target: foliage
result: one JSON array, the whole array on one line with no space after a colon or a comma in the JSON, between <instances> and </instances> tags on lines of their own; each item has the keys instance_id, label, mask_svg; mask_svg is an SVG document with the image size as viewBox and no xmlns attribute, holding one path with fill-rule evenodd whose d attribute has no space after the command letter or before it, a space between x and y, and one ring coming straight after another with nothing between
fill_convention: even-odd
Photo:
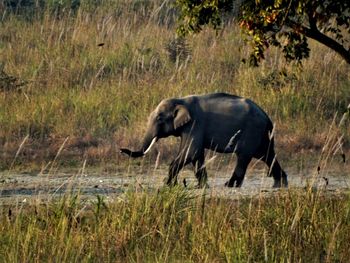
<instances>
[{"instance_id":1,"label":"foliage","mask_svg":"<svg viewBox=\"0 0 350 263\"><path fill-rule=\"evenodd\" d=\"M249 59L250 64L256 66L264 57L264 53L269 46L275 46L282 49L283 54L287 61L295 60L299 62L303 59L309 57L309 51L308 38L311 38L332 49L338 53L346 62L350 64L350 49L349 45L350 23L350 4L346 1L339 0L335 1L301 0L269 0L265 1L255 0L244 0L241 6L239 21L240 26L247 37L247 41L252 45L252 52ZM201 1L177 0L176 2L181 11L180 23L178 31L181 35L189 33L196 33L200 31L204 25L208 24L217 30L222 24L222 18L223 12L232 12L233 5L231 1L224 0L214 1L209 0Z\"/></svg>"},{"instance_id":2,"label":"foliage","mask_svg":"<svg viewBox=\"0 0 350 263\"><path fill-rule=\"evenodd\" d=\"M177 0L176 3L177 6L180 10L180 20L181 22L177 30L180 35L185 35L188 33L197 33L201 31L203 26L207 24L211 26L215 29L219 29L222 23L221 16L223 12L228 12L232 10L233 6L233 1L228 0L216 1L209 0L199 1L181 0Z\"/></svg>"}]
</instances>

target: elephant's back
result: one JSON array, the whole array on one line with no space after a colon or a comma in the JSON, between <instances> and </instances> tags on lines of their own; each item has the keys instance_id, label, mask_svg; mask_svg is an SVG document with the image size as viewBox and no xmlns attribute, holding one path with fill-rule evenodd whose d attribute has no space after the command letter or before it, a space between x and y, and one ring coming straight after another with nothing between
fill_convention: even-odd
<instances>
[{"instance_id":1,"label":"elephant's back","mask_svg":"<svg viewBox=\"0 0 350 263\"><path fill-rule=\"evenodd\" d=\"M199 97L198 100L202 113L200 122L205 132L205 140L206 148L214 148L220 151L224 151L225 147L234 134L240 131L241 135L241 140L246 140L255 141L254 145L260 143L260 138L265 132L271 122L267 114L256 104L252 101L248 99L236 96L225 94L215 94L207 96ZM251 145L250 141L247 145Z\"/></svg>"},{"instance_id":2,"label":"elephant's back","mask_svg":"<svg viewBox=\"0 0 350 263\"><path fill-rule=\"evenodd\" d=\"M224 93L214 93L216 94L211 94L198 97L199 104L204 113L216 113L221 115L225 115L234 113L240 115L244 115L248 113L254 107L254 103L251 101L241 97L228 94Z\"/></svg>"},{"instance_id":3,"label":"elephant's back","mask_svg":"<svg viewBox=\"0 0 350 263\"><path fill-rule=\"evenodd\" d=\"M204 112L211 112L221 114L235 114L236 118L243 117L247 117L247 115L252 115L251 117L257 116L262 120L270 120L268 116L264 110L254 102L252 100L238 96L225 93L213 93L208 95L198 96L199 103L201 106Z\"/></svg>"}]
</instances>

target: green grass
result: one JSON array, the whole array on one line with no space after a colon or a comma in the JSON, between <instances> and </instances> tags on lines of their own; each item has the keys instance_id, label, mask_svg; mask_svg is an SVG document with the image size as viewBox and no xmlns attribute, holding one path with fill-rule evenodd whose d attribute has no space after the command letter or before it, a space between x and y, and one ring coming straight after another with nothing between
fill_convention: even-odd
<instances>
[{"instance_id":1,"label":"green grass","mask_svg":"<svg viewBox=\"0 0 350 263\"><path fill-rule=\"evenodd\" d=\"M194 193L186 189L175 188L171 189L166 188L152 193L129 191L124 195L109 202L98 196L94 201L81 200L79 195L66 196L57 201L52 201L45 204L19 204L7 207L1 207L0 228L0 262L94 262L98 261L109 262L318 262L346 262L349 257L350 205L349 195L324 196L321 191L303 190L294 190L275 192L273 196L235 200L221 199Z\"/></svg>"}]
</instances>

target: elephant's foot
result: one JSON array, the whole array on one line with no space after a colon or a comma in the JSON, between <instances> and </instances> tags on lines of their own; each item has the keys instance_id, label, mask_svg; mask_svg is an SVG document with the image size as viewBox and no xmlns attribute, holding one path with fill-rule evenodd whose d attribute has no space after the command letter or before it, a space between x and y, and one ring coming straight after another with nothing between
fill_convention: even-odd
<instances>
[{"instance_id":1,"label":"elephant's foot","mask_svg":"<svg viewBox=\"0 0 350 263\"><path fill-rule=\"evenodd\" d=\"M243 179L237 178L233 178L232 180L232 178L224 184L226 185L224 186L229 187L237 187L237 188L241 187L243 183Z\"/></svg>"},{"instance_id":2,"label":"elephant's foot","mask_svg":"<svg viewBox=\"0 0 350 263\"><path fill-rule=\"evenodd\" d=\"M209 185L210 184L206 183L202 184L204 183L200 184L200 183L195 187L198 189L209 188Z\"/></svg>"},{"instance_id":3,"label":"elephant's foot","mask_svg":"<svg viewBox=\"0 0 350 263\"><path fill-rule=\"evenodd\" d=\"M208 188L209 186L207 183L207 178L208 177L204 176L202 177L198 179L198 178L197 176L198 182L197 188L204 188L204 187Z\"/></svg>"},{"instance_id":4,"label":"elephant's foot","mask_svg":"<svg viewBox=\"0 0 350 263\"><path fill-rule=\"evenodd\" d=\"M167 182L166 183L167 186L172 187L177 185L178 184L177 179L178 178L168 178Z\"/></svg>"},{"instance_id":5,"label":"elephant's foot","mask_svg":"<svg viewBox=\"0 0 350 263\"><path fill-rule=\"evenodd\" d=\"M288 182L287 178L283 178L280 180L274 180L273 188L280 188L282 187L287 188L288 186Z\"/></svg>"},{"instance_id":6,"label":"elephant's foot","mask_svg":"<svg viewBox=\"0 0 350 263\"><path fill-rule=\"evenodd\" d=\"M228 181L224 184L226 187L233 187L234 186L234 182L233 184L230 180Z\"/></svg>"}]
</instances>

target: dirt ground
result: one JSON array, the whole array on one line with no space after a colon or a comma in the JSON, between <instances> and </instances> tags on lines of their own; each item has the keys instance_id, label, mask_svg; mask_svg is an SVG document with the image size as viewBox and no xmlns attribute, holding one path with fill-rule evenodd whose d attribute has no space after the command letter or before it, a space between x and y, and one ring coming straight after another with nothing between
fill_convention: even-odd
<instances>
[{"instance_id":1,"label":"dirt ground","mask_svg":"<svg viewBox=\"0 0 350 263\"><path fill-rule=\"evenodd\" d=\"M167 166L162 166L155 168L152 166L135 166L137 165L113 170L107 170L97 167L77 170L71 169L64 169L61 171L55 171L50 173L18 172L7 171L0 173L0 204L4 205L7 204L37 202L43 202L61 197L65 193L79 193L82 198L93 199L98 195L104 196L106 200L113 200L120 197L124 193L129 190L144 191L155 191L164 186L164 181L167 176ZM232 166L227 165L222 169L208 169L209 176L208 181L209 188L205 189L205 193L210 196L222 197L236 199L243 197L249 197L272 194L276 191L285 191L285 189L272 189L273 179L266 176L266 168L260 166L254 167L249 169L242 187L238 189L225 187L224 183L228 180L231 175ZM348 165L334 169L328 169L324 171L318 172L314 169L305 168L301 171L294 167L292 169L287 167L289 183L289 189L296 188L304 189L311 185L316 189L327 192L334 193L348 191L350 188L350 170ZM180 185L187 188L195 193L202 194L204 189L196 189L196 181L192 171L190 169L186 169L180 173L178 181Z\"/></svg>"}]
</instances>

